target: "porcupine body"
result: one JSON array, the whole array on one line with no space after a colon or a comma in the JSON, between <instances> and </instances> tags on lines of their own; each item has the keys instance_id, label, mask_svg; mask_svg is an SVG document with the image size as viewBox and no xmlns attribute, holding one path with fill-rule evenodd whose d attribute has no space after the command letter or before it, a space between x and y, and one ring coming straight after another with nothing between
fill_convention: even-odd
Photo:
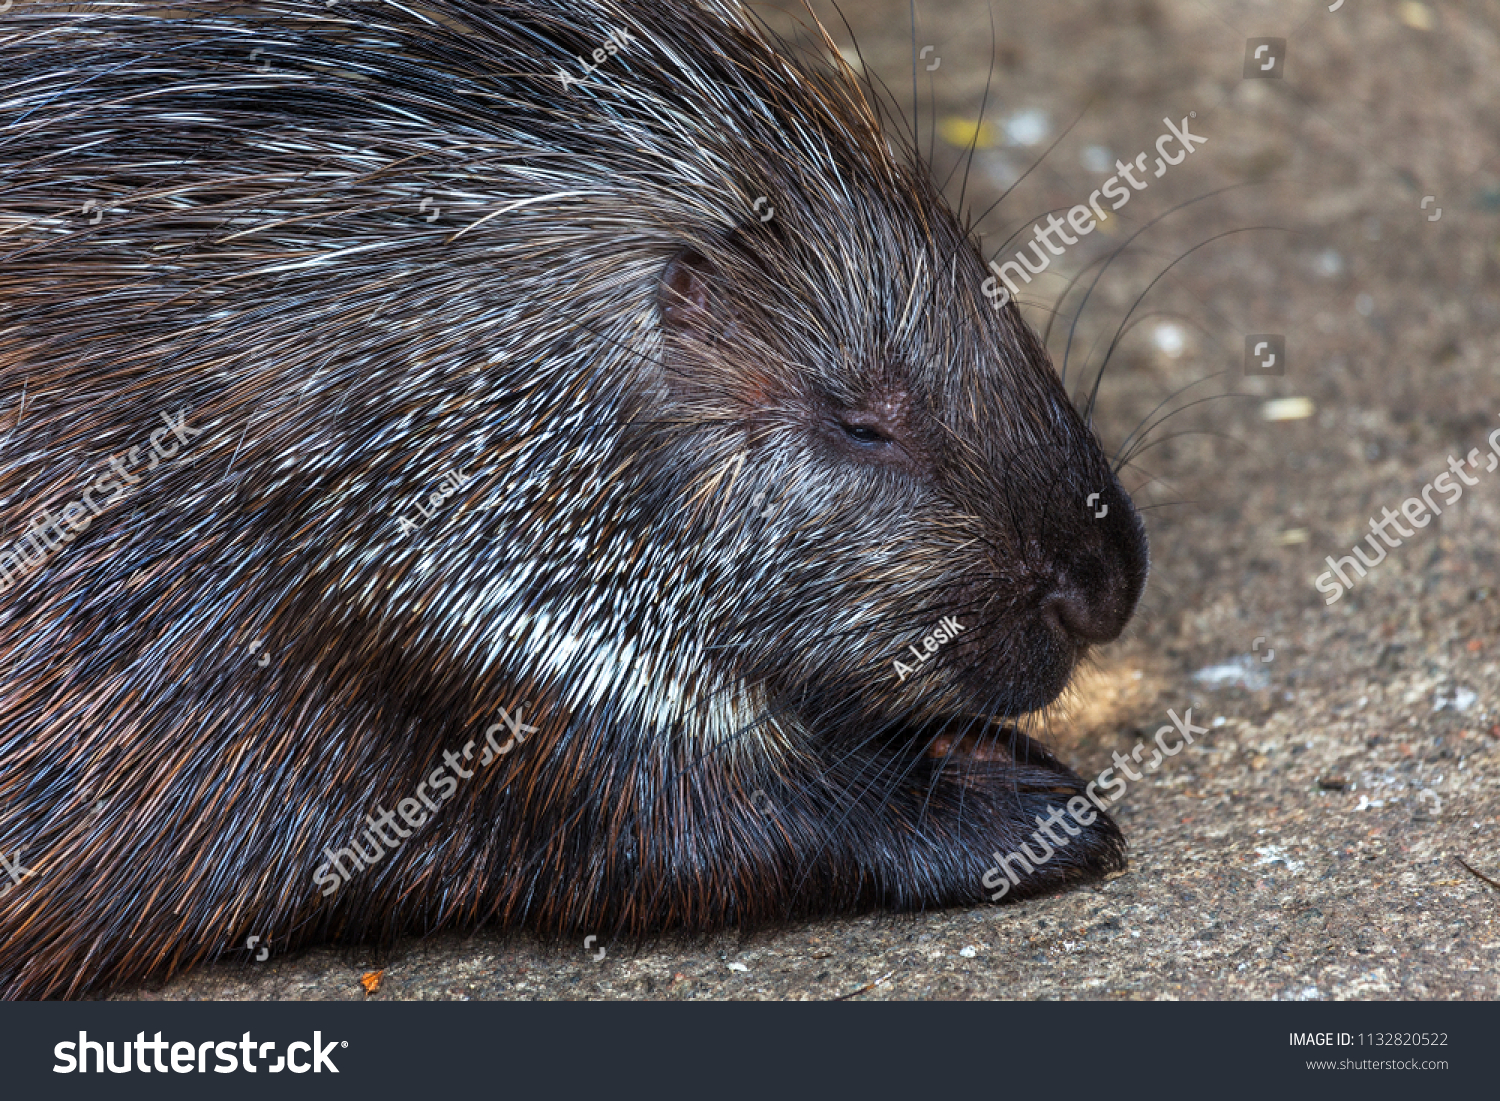
<instances>
[{"instance_id":1,"label":"porcupine body","mask_svg":"<svg viewBox=\"0 0 1500 1101\"><path fill-rule=\"evenodd\" d=\"M910 909L978 901L982 871L1085 785L1010 723L1055 699L1088 646L1119 634L1144 586L1147 556L1139 519L1016 307L989 308L982 258L919 165L897 157L851 73L788 59L736 8L710 1L196 2L69 11L33 3L0 27L0 847L19 876L0 896L0 994L66 997L231 955L257 934L279 953L313 942L383 943L407 933L488 925L609 936L708 931L879 907ZM1119 867L1124 841L1103 814L1012 891L1018 898Z\"/></svg>"}]
</instances>

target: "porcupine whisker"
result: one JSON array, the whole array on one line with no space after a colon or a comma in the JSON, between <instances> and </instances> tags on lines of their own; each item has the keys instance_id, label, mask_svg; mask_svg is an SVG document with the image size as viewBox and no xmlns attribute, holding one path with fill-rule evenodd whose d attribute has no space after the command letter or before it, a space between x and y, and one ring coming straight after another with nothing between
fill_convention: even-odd
<instances>
[{"instance_id":1,"label":"porcupine whisker","mask_svg":"<svg viewBox=\"0 0 1500 1101\"><path fill-rule=\"evenodd\" d=\"M1067 280L1066 284L1046 311L1048 317L1047 324L1041 335L1042 345L1050 347L1052 328L1056 319L1064 315L1063 307L1069 294L1076 288L1079 283L1093 268L1106 264L1112 254L1105 251L1092 259ZM1060 378L1066 388L1066 361L1060 372Z\"/></svg>"},{"instance_id":2,"label":"porcupine whisker","mask_svg":"<svg viewBox=\"0 0 1500 1101\"><path fill-rule=\"evenodd\" d=\"M1280 229L1284 227L1268 226L1252 226L1230 230L1212 237L1186 250L1156 276L1138 296L1118 327L1115 336L1105 354L1091 391L1085 412L1085 419L1091 423L1094 404L1096 400L1103 375L1112 355L1124 333L1126 323L1150 291L1172 268L1197 250L1224 238L1240 233L1266 229Z\"/></svg>"},{"instance_id":3,"label":"porcupine whisker","mask_svg":"<svg viewBox=\"0 0 1500 1101\"><path fill-rule=\"evenodd\" d=\"M1151 512L1159 509L1179 507L1195 507L1204 503L1196 500L1182 500L1178 501L1159 502L1151 505L1139 506L1139 510L1143 512ZM1142 607L1144 610L1145 606L1143 603Z\"/></svg>"},{"instance_id":4,"label":"porcupine whisker","mask_svg":"<svg viewBox=\"0 0 1500 1101\"><path fill-rule=\"evenodd\" d=\"M1095 288L1111 266L1129 247L1137 238L1169 216L1188 207L1232 190L1254 185L1254 181L1233 184L1210 191L1171 207L1146 222L1117 247L1110 252L1092 281L1075 311L1062 359L1061 375L1066 377L1071 349L1079 321Z\"/></svg>"},{"instance_id":5,"label":"porcupine whisker","mask_svg":"<svg viewBox=\"0 0 1500 1101\"><path fill-rule=\"evenodd\" d=\"M1131 322L1124 330L1125 336L1133 330L1155 317L1170 317L1177 318L1180 316L1171 311L1155 311L1148 314L1144 315ZM1205 383L1212 378L1219 378L1223 375L1231 374L1229 371L1221 371L1211 375L1206 375L1195 383L1191 383L1176 392L1171 398L1166 400L1170 402L1177 395L1181 395L1181 393L1200 383ZM1104 336L1102 332L1101 334L1089 348L1089 354L1085 358L1085 363L1094 356L1094 351L1104 340ZM1178 319L1186 322L1184 323L1193 324L1201 332L1206 336L1212 336L1208 329L1202 326L1198 326L1191 318L1180 318ZM1104 365L1100 365L1100 371L1102 375L1104 370ZM1157 410L1151 410L1153 414L1162 407L1158 405ZM1136 431L1139 431L1141 425L1136 425ZM1152 415L1148 414L1148 419ZM1130 435L1134 435L1133 431ZM1126 440L1130 440L1129 436ZM1051 323L1049 322L1049 328Z\"/></svg>"},{"instance_id":6,"label":"porcupine whisker","mask_svg":"<svg viewBox=\"0 0 1500 1101\"><path fill-rule=\"evenodd\" d=\"M960 211L964 210L968 184L974 157L993 85L997 45L993 7L989 8L991 39L991 56L984 91L978 116L965 158L964 174L956 207ZM952 172L940 189L946 191Z\"/></svg>"},{"instance_id":7,"label":"porcupine whisker","mask_svg":"<svg viewBox=\"0 0 1500 1101\"><path fill-rule=\"evenodd\" d=\"M1115 464L1117 469L1139 452L1139 448L1151 434L1172 417L1198 406L1224 400L1242 400L1257 401L1256 396L1237 392L1228 392L1200 398L1170 410L1143 430L1136 429L1142 433L1138 436L1133 433L1134 441L1121 459ZM1180 391L1166 400L1171 400L1180 395ZM1223 436L1228 439L1233 437Z\"/></svg>"},{"instance_id":8,"label":"porcupine whisker","mask_svg":"<svg viewBox=\"0 0 1500 1101\"><path fill-rule=\"evenodd\" d=\"M1147 443L1143 440L1138 442L1136 446L1132 451L1132 456L1142 454L1159 445L1176 439L1190 437L1204 437L1221 440L1248 451L1248 445L1238 438L1227 433L1200 429L1190 429L1154 439Z\"/></svg>"},{"instance_id":9,"label":"porcupine whisker","mask_svg":"<svg viewBox=\"0 0 1500 1101\"><path fill-rule=\"evenodd\" d=\"M1154 319L1163 318L1170 318L1187 326L1195 328L1207 338L1212 339L1213 335L1206 327L1198 323L1193 319L1174 310L1165 309L1150 311L1139 316L1125 324L1121 333L1122 340L1138 327ZM1105 338L1102 331L1089 350L1089 357L1085 357L1085 363ZM1146 250L1141 250L1147 255Z\"/></svg>"},{"instance_id":10,"label":"porcupine whisker","mask_svg":"<svg viewBox=\"0 0 1500 1101\"><path fill-rule=\"evenodd\" d=\"M919 160L918 167L927 174L932 175L936 152L937 120L936 115L937 101L935 77L929 69L929 146L925 163ZM916 53L915 0L911 0L913 41L913 52ZM915 131L920 106L915 102L916 94L914 88L913 127ZM920 141L914 141L913 146L920 152ZM913 74L915 80L916 70L916 57L913 61Z\"/></svg>"},{"instance_id":11,"label":"porcupine whisker","mask_svg":"<svg viewBox=\"0 0 1500 1101\"><path fill-rule=\"evenodd\" d=\"M1142 429L1160 410L1194 387L1210 380L1228 375L1231 371L1227 369L1201 378L1185 385L1174 391L1152 408L1122 440L1112 460L1112 467L1118 471L1129 459L1131 454L1128 449L1132 440L1136 439L1138 434L1145 435L1153 429L1147 429L1143 434Z\"/></svg>"},{"instance_id":12,"label":"porcupine whisker","mask_svg":"<svg viewBox=\"0 0 1500 1101\"><path fill-rule=\"evenodd\" d=\"M1093 107L1091 102L1083 107L1079 113L1037 157L1018 178L1009 185L994 202L975 218L967 220L966 228L971 232L1002 204L1007 197L1045 161L1057 147L1076 127ZM1006 239L1007 245L1022 230L1018 230ZM991 258L1004 251L1004 244ZM1029 228L1029 222L1023 228Z\"/></svg>"},{"instance_id":13,"label":"porcupine whisker","mask_svg":"<svg viewBox=\"0 0 1500 1101\"><path fill-rule=\"evenodd\" d=\"M834 843L855 814L865 809L863 796L874 790L874 784L880 780L881 771L888 767L888 762L871 754L851 777L831 769L827 771L839 777L844 792L843 807L838 815L825 823L822 841L803 858L801 871L788 893L784 917L790 917L801 896L802 889L816 869L818 860ZM876 770L869 784L857 791L852 787L866 772ZM917 764L914 760L902 773L903 778ZM892 791L899 778L886 791Z\"/></svg>"},{"instance_id":14,"label":"porcupine whisker","mask_svg":"<svg viewBox=\"0 0 1500 1101\"><path fill-rule=\"evenodd\" d=\"M858 744L860 748L873 742L878 740L878 734L873 733L865 736L863 740ZM890 718L887 721L894 724L904 723L906 721L898 715ZM858 749L851 749L850 752L845 754L844 758L834 759L833 768L843 759L853 755ZM928 748L932 742L930 738L927 744L918 747L918 756ZM992 710L994 705L991 705Z\"/></svg>"},{"instance_id":15,"label":"porcupine whisker","mask_svg":"<svg viewBox=\"0 0 1500 1101\"><path fill-rule=\"evenodd\" d=\"M913 771L924 764L923 751L902 759L899 769L891 769L889 759L872 757L854 777L845 779L845 786L852 784L867 769L876 768L882 770L874 775L869 784L860 791L861 797L877 791L875 786L882 778L882 772L887 782L876 798L881 805L885 805L897 788L906 781ZM845 813L835 821L828 840L818 849L819 854L830 843L833 835L846 824L861 805L861 798L849 798ZM807 869L791 893L791 899L797 898L812 869L812 859L807 860ZM929 802L924 800L918 821L927 814ZM940 728L929 742L928 747L944 731ZM950 750L943 763L945 767L954 750ZM933 789L929 786L929 801Z\"/></svg>"}]
</instances>

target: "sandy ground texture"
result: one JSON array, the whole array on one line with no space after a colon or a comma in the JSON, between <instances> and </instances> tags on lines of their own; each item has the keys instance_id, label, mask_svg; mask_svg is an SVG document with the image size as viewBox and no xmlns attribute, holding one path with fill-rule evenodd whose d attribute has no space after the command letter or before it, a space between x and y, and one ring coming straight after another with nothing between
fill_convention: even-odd
<instances>
[{"instance_id":1,"label":"sandy ground texture","mask_svg":"<svg viewBox=\"0 0 1500 1101\"><path fill-rule=\"evenodd\" d=\"M1496 583L1500 472L1485 469L1489 433L1500 425L1496 287L1500 269L1500 5L1490 2L1228 3L1187 0L921 0L916 16L895 0L849 0L844 8L869 64L909 106L915 54L921 141L976 218L1035 163L1041 162L978 227L990 252L1052 210L1070 208L1182 118L1207 142L1155 178L1112 218L1059 257L1020 297L1067 372L1070 385L1090 386L1111 345L1095 420L1112 450L1140 424L1181 408L1149 433L1125 480L1147 516L1154 550L1153 579L1136 622L1048 719L1049 738L1078 771L1092 777L1186 709L1208 734L1129 788L1116 813L1131 845L1129 871L1104 883L1024 904L822 923L704 944L550 946L487 935L407 941L389 955L324 951L200 969L162 989L121 992L127 998L365 999L361 974L384 967L378 999L598 998L1495 998L1500 991L1500 894L1456 862L1500 880L1500 596ZM1463 493L1423 527L1386 528L1400 545L1330 607L1313 582L1378 520L1446 472ZM1247 345L1279 335L1283 376L1246 376ZM1139 230L1087 297L1088 280ZM1448 461L1480 457L1458 483ZM975 124L994 61L983 125ZM964 148L976 144L965 186Z\"/></svg>"}]
</instances>

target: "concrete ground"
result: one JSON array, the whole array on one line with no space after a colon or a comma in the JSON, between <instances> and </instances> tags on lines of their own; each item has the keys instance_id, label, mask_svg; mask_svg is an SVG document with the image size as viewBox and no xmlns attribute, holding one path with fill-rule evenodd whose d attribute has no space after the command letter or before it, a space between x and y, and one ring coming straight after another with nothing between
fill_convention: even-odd
<instances>
[{"instance_id":1,"label":"concrete ground","mask_svg":"<svg viewBox=\"0 0 1500 1101\"><path fill-rule=\"evenodd\" d=\"M977 217L1077 118L1073 130L980 226L990 250L1049 211L1083 202L1105 177L1184 117L1209 141L1056 261L1021 297L1038 328L1061 310L1048 340L1059 363L1084 290L1069 281L1161 215L1108 270L1084 308L1068 359L1069 383L1090 381L1127 315L1102 384L1096 423L1113 449L1161 402L1181 411L1152 431L1126 478L1150 525L1155 572L1130 637L1106 650L1051 721L1051 740L1078 771L1091 777L1185 708L1210 733L1130 788L1116 815L1131 842L1129 871L1105 883L1018 905L823 923L697 945L543 947L525 938L445 937L409 942L387 957L326 951L200 969L157 991L122 991L124 998L359 999L363 972L386 967L377 999L569 998L1493 998L1500 994L1500 894L1456 861L1500 881L1500 591L1500 470L1486 471L1487 435L1500 424L1496 288L1500 271L1500 9L1494 2L1408 3L1200 3L1195 0L920 0L914 44L905 0L847 0L845 8L869 63L908 104L915 51L924 147L935 124L938 171L946 174L972 136L992 57L995 78L964 200ZM1389 508L1394 511L1476 447L1482 455L1460 497L1329 607L1313 582ZM1246 336L1283 335L1283 377L1245 376ZM1249 37L1278 38L1252 64L1275 75L1244 79ZM1135 297L1172 264L1133 312Z\"/></svg>"}]
</instances>

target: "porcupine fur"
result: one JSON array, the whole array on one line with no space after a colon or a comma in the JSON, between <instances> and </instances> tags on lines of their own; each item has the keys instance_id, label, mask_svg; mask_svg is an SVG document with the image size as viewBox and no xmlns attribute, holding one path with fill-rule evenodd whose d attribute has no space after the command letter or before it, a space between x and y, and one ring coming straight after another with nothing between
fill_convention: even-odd
<instances>
[{"instance_id":1,"label":"porcupine fur","mask_svg":"<svg viewBox=\"0 0 1500 1101\"><path fill-rule=\"evenodd\" d=\"M916 909L979 901L981 872L1084 783L1012 724L1052 701L1089 645L1118 635L1145 584L1146 546L1136 513L1016 307L989 308L982 257L906 144L883 133L874 98L843 65L792 58L728 0L420 0L416 3L193 2L17 7L0 31L0 547L80 498L115 458L136 478L0 595L0 848L27 870L0 898L0 994L55 997L166 976L266 935L279 953L316 942L387 944L400 935L488 925L623 936L707 932L873 908ZM492 769L475 770L420 830L325 897L313 871L466 744L480 745L503 707L537 731ZM1124 840L1106 815L1011 892L1019 898L1119 868ZM892 664L947 615L964 630L904 680ZM147 439L181 411L192 440L146 470ZM413 529L397 518L453 471L465 484ZM1103 520L1082 502L1096 491L1111 507Z\"/></svg>"}]
</instances>

